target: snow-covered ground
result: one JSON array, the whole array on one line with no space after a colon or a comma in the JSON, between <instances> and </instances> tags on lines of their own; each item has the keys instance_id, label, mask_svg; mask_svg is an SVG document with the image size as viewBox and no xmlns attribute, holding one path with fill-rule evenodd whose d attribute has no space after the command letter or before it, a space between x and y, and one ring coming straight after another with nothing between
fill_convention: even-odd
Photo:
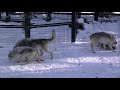
<instances>
[{"instance_id":1,"label":"snow-covered ground","mask_svg":"<svg viewBox=\"0 0 120 90\"><path fill-rule=\"evenodd\" d=\"M53 28L56 32L57 36L56 37L56 41L50 44L49 47L53 54L54 57L51 61L50 56L50 55L46 53L42 56L45 60L43 63L31 62L30 63L25 65L21 65L17 64L14 62L9 61L7 56L10 50L12 50L12 49L16 42L24 37L23 30L21 29L4 28L0 28L0 74L0 78L119 78L120 76L120 25L120 17L116 16L118 17L111 17L111 21L116 19L117 21L112 23L110 22L105 23L97 22L90 22L90 24L85 24L85 30L83 31L79 30L79 32L77 36L76 42L72 43L70 41L71 36L71 31L69 27L67 26L48 27L46 28L35 28L31 30L31 37L36 38L42 37L47 37L47 38L51 37L51 32ZM103 31L111 33L113 33L116 38L118 43L116 52L108 51L99 51L98 49L97 53L92 53L91 50L89 37L92 33L96 32L100 32L98 31ZM58 22L56 21L62 22L67 20L68 18L68 22L70 17L63 17L53 16L56 18L50 22ZM38 20L33 20L34 23L51 23L43 21L41 18ZM12 22L10 23L5 23L1 21L0 20L0 25L3 24L16 24ZM91 21L94 17L89 17L87 18ZM16 23L19 24L21 23Z\"/></svg>"}]
</instances>

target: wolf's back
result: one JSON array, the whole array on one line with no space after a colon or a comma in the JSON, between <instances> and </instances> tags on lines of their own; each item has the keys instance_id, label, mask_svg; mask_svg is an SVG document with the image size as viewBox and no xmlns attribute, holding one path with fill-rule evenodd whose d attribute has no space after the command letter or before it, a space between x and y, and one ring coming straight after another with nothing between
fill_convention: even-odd
<instances>
[{"instance_id":1,"label":"wolf's back","mask_svg":"<svg viewBox=\"0 0 120 90\"><path fill-rule=\"evenodd\" d=\"M103 32L99 32L92 34L90 37L90 39L95 38L102 38L100 37L104 38L109 38L110 39L114 36L111 36L111 34Z\"/></svg>"},{"instance_id":2,"label":"wolf's back","mask_svg":"<svg viewBox=\"0 0 120 90\"><path fill-rule=\"evenodd\" d=\"M29 46L29 42L30 43L32 39L30 38L25 38L21 40L20 40L15 44L14 49L16 47L25 46Z\"/></svg>"},{"instance_id":3,"label":"wolf's back","mask_svg":"<svg viewBox=\"0 0 120 90\"><path fill-rule=\"evenodd\" d=\"M54 29L52 32L52 37L49 39L39 39L25 38L23 39L18 41L15 45L14 48L17 47L26 46L30 46L34 43L37 43L35 44L39 43L38 44L43 43L47 41L48 42L52 42L56 37L56 33Z\"/></svg>"}]
</instances>

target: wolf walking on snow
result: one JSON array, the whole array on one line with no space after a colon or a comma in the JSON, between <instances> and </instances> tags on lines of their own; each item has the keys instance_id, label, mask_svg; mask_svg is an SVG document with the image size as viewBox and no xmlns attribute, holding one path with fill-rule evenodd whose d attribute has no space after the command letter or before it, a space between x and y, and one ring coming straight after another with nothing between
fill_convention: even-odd
<instances>
[{"instance_id":1,"label":"wolf walking on snow","mask_svg":"<svg viewBox=\"0 0 120 90\"><path fill-rule=\"evenodd\" d=\"M98 46L105 48L103 49L110 48L113 52L116 48L116 46L117 42L113 34L102 32L98 32L96 33L95 33L91 35L90 34L90 38L91 44L92 52L95 53L95 48L99 43L100 45Z\"/></svg>"},{"instance_id":2,"label":"wolf walking on snow","mask_svg":"<svg viewBox=\"0 0 120 90\"><path fill-rule=\"evenodd\" d=\"M49 50L48 46L50 42L54 41L56 36L56 33L54 29L52 32L52 37L49 39L37 39L29 38L25 38L17 42L15 46L14 47L14 48L23 46L27 46L32 47L36 49L40 55L43 55L43 51L44 51L50 54L51 55L51 59L53 59L53 53L50 51Z\"/></svg>"}]
</instances>

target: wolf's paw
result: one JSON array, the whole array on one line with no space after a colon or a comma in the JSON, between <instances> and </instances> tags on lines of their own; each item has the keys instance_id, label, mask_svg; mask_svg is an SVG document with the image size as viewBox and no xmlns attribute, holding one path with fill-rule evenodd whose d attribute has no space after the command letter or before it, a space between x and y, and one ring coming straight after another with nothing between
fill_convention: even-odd
<instances>
[{"instance_id":1,"label":"wolf's paw","mask_svg":"<svg viewBox=\"0 0 120 90\"><path fill-rule=\"evenodd\" d=\"M115 52L117 51L112 51Z\"/></svg>"},{"instance_id":2,"label":"wolf's paw","mask_svg":"<svg viewBox=\"0 0 120 90\"><path fill-rule=\"evenodd\" d=\"M49 58L52 59L53 59L53 57Z\"/></svg>"},{"instance_id":3,"label":"wolf's paw","mask_svg":"<svg viewBox=\"0 0 120 90\"><path fill-rule=\"evenodd\" d=\"M18 63L20 63L20 61L15 62Z\"/></svg>"},{"instance_id":4,"label":"wolf's paw","mask_svg":"<svg viewBox=\"0 0 120 90\"><path fill-rule=\"evenodd\" d=\"M39 60L35 60L39 63L40 63L44 61L43 59Z\"/></svg>"},{"instance_id":5,"label":"wolf's paw","mask_svg":"<svg viewBox=\"0 0 120 90\"><path fill-rule=\"evenodd\" d=\"M97 52L92 52L95 53Z\"/></svg>"}]
</instances>

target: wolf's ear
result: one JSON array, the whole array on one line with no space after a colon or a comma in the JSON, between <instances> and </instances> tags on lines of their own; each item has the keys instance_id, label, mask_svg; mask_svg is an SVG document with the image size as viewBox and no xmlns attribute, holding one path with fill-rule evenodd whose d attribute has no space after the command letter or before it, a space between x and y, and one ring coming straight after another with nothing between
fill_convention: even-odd
<instances>
[{"instance_id":1,"label":"wolf's ear","mask_svg":"<svg viewBox=\"0 0 120 90\"><path fill-rule=\"evenodd\" d=\"M52 32L54 32L55 34L55 32L54 28Z\"/></svg>"}]
</instances>

